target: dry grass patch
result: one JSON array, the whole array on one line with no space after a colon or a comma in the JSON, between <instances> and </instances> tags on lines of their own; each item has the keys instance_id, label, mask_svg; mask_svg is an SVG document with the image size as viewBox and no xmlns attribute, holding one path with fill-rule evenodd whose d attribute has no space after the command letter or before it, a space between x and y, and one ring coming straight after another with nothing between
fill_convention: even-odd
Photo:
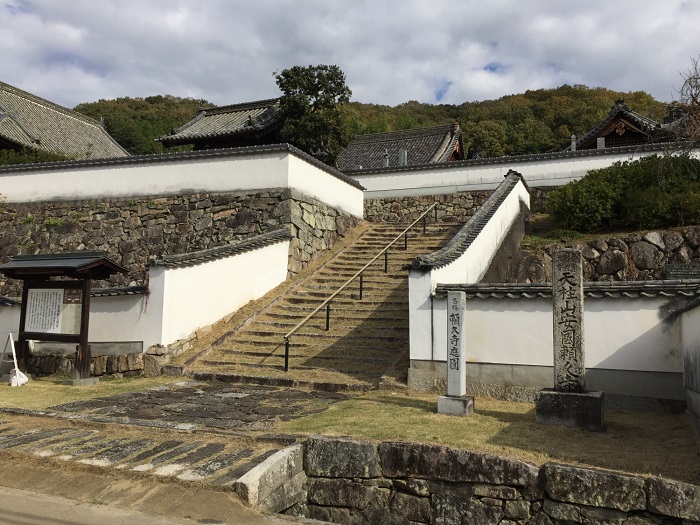
<instances>
[{"instance_id":1,"label":"dry grass patch","mask_svg":"<svg viewBox=\"0 0 700 525\"><path fill-rule=\"evenodd\" d=\"M540 465L552 461L616 470L642 475L655 475L700 484L700 447L684 415L610 411L606 413L607 433L596 433L556 426L539 425L535 420L534 405L501 401L478 397L475 402L476 413L466 419L436 414L437 396L405 392L397 393L375 391L331 406L327 411L280 424L279 431L308 434L342 435L371 440L396 440L434 443L507 456Z\"/></svg>"},{"instance_id":2,"label":"dry grass patch","mask_svg":"<svg viewBox=\"0 0 700 525\"><path fill-rule=\"evenodd\" d=\"M88 386L73 386L65 383L66 378L59 378L51 376L30 381L21 387L11 387L8 383L0 384L0 407L4 408L8 407L41 410L59 404L138 391L183 380L183 378L163 376L154 378L102 379L97 384Z\"/></svg>"}]
</instances>

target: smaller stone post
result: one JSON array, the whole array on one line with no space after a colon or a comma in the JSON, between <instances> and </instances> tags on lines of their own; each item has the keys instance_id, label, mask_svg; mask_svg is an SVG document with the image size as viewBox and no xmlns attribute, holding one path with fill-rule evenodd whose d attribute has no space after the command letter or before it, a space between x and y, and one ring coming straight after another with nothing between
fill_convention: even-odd
<instances>
[{"instance_id":1,"label":"smaller stone post","mask_svg":"<svg viewBox=\"0 0 700 525\"><path fill-rule=\"evenodd\" d=\"M465 416L473 413L473 396L466 396L466 325L464 321L464 313L466 309L466 293L449 291L447 301L447 395L438 397L438 413L444 414Z\"/></svg>"}]
</instances>

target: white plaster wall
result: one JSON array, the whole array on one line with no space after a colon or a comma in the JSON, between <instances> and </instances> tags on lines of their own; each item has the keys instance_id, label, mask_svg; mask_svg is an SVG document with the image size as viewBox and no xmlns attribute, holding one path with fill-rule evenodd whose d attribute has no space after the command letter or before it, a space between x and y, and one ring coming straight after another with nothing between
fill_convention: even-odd
<instances>
[{"instance_id":1,"label":"white plaster wall","mask_svg":"<svg viewBox=\"0 0 700 525\"><path fill-rule=\"evenodd\" d=\"M250 301L260 297L286 279L290 241L286 241L238 255L193 266L177 268L166 268L163 273L164 283L162 338L161 344L167 345L185 337L199 328L210 324L235 311Z\"/></svg>"},{"instance_id":2,"label":"white plaster wall","mask_svg":"<svg viewBox=\"0 0 700 525\"><path fill-rule=\"evenodd\" d=\"M155 344L167 345L187 336L199 328L213 323L238 309L250 301L259 298L286 279L289 247L289 240L238 255L183 268L152 267L149 271L149 295L132 295L97 297L91 298L89 336L90 342L119 342L142 341L144 350ZM9 331L16 335L19 325L20 307L0 307L0 337L6 338Z\"/></svg>"},{"instance_id":3,"label":"white plaster wall","mask_svg":"<svg viewBox=\"0 0 700 525\"><path fill-rule=\"evenodd\" d=\"M157 302L152 295L129 295L98 297L91 298L90 311L90 321L88 337L90 342L110 342L143 341L143 349L160 342L161 313L158 309Z\"/></svg>"},{"instance_id":4,"label":"white plaster wall","mask_svg":"<svg viewBox=\"0 0 700 525\"><path fill-rule=\"evenodd\" d=\"M302 159L295 156L289 156L289 186L298 190L333 207L340 209L358 218L363 218L364 210L364 200L363 191L344 182L336 177L330 175L318 167L309 163Z\"/></svg>"},{"instance_id":5,"label":"white plaster wall","mask_svg":"<svg viewBox=\"0 0 700 525\"><path fill-rule=\"evenodd\" d=\"M684 354L697 356L696 358L698 363L700 363L700 307L681 314L682 338L682 345ZM700 375L700 369L696 372Z\"/></svg>"},{"instance_id":6,"label":"white plaster wall","mask_svg":"<svg viewBox=\"0 0 700 525\"><path fill-rule=\"evenodd\" d=\"M144 196L198 192L219 192L287 187L289 152L281 151L242 156L186 158L177 161L157 162L110 163L82 166L63 169L12 171L0 174L0 183L3 189L2 193L8 202L23 202L53 200L74 200L91 198Z\"/></svg>"},{"instance_id":7,"label":"white plaster wall","mask_svg":"<svg viewBox=\"0 0 700 525\"><path fill-rule=\"evenodd\" d=\"M9 333L13 334L13 340L17 341L19 327L20 311L20 307L0 306L0 352L3 349Z\"/></svg>"},{"instance_id":8,"label":"white plaster wall","mask_svg":"<svg viewBox=\"0 0 700 525\"><path fill-rule=\"evenodd\" d=\"M203 192L228 192L261 190L269 188L292 188L359 218L363 218L363 195L362 191L288 151L278 151L242 155L190 158L156 162L140 161L105 163L60 169L11 171L0 174L1 193L7 202L28 202L58 200L73 200L164 195Z\"/></svg>"},{"instance_id":9,"label":"white plaster wall","mask_svg":"<svg viewBox=\"0 0 700 525\"><path fill-rule=\"evenodd\" d=\"M522 201L529 207L529 194L522 182L518 182L492 217L466 251L455 261L441 268L425 273L414 271L409 271L409 322L410 358L417 360L432 359L435 352L443 352L442 346L435 345L434 339L441 337L433 329L440 316L444 319L444 307L442 313L431 308L431 295L438 283L474 283L479 282L487 270L497 251L510 230L513 223L519 216Z\"/></svg>"},{"instance_id":10,"label":"white plaster wall","mask_svg":"<svg viewBox=\"0 0 700 525\"><path fill-rule=\"evenodd\" d=\"M618 161L635 160L645 156L663 152L659 151L641 151L632 153L604 153L573 157L547 158L535 161L519 161L505 158L502 163L495 159L487 164L451 164L411 170L383 171L379 173L353 173L352 177L359 181L366 189L364 195L366 199L443 194L461 191L491 190L496 188L511 169L520 173L531 187L558 186L583 177L589 170L607 167Z\"/></svg>"},{"instance_id":11,"label":"white plaster wall","mask_svg":"<svg viewBox=\"0 0 700 525\"><path fill-rule=\"evenodd\" d=\"M668 298L604 298L600 299L586 298L584 308L585 364L587 369L596 369L665 372L677 373L683 371L683 361L680 322L665 322L658 317L659 308ZM467 328L467 361L480 363L553 366L553 335L552 300L544 298L520 299L468 299L465 317ZM435 298L433 318L437 361L446 361L447 341L446 298Z\"/></svg>"}]
</instances>

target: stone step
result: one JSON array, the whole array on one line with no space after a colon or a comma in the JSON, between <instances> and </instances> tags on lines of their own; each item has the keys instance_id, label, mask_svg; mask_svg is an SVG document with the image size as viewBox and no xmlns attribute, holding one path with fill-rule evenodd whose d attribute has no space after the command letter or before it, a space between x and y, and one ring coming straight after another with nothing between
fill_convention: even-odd
<instances>
[{"instance_id":1,"label":"stone step","mask_svg":"<svg viewBox=\"0 0 700 525\"><path fill-rule=\"evenodd\" d=\"M359 277L352 282L332 300L330 311L330 331L325 332L326 312L324 307L290 338L290 366L304 372L332 376L334 381L348 382L364 376L367 384L375 384L379 376L393 364L408 348L408 271L404 268L415 257L439 249L458 227L453 224L434 224L427 227L427 236L415 228L408 237L408 249L404 250L402 237L388 251L388 272L384 272L384 255L380 257L363 272L363 299L359 301ZM406 225L371 225L354 244L345 248L259 315L238 333L223 342L196 365L198 371L205 370L209 373L225 373L232 377L262 376L279 374L284 361L284 335L340 288L404 229ZM278 380L287 381L283 374Z\"/></svg>"}]
</instances>

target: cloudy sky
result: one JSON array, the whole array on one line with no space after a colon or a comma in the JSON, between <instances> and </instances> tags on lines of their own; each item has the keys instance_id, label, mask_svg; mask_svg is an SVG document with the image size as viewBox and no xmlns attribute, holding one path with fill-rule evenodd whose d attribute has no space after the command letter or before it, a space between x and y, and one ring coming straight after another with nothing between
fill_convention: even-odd
<instances>
[{"instance_id":1,"label":"cloudy sky","mask_svg":"<svg viewBox=\"0 0 700 525\"><path fill-rule=\"evenodd\" d=\"M626 91L645 91L662 101L673 100L681 83L679 72L688 69L691 58L700 57L700 0L612 0L596 2L545 0L0 0L0 80L68 107L101 99L169 94L203 99L221 105L279 96L272 73L294 65L336 64L344 71L355 101L393 105L408 101L456 103L497 98L504 95L574 83Z\"/></svg>"}]
</instances>

